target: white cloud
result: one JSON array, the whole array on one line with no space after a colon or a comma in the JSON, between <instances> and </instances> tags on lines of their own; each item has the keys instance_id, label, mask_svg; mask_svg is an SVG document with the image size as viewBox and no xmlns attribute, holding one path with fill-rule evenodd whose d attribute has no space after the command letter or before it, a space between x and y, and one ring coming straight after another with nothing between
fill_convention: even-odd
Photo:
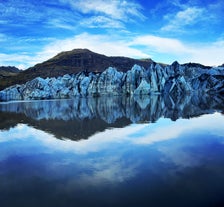
<instances>
[{"instance_id":1,"label":"white cloud","mask_svg":"<svg viewBox=\"0 0 224 207\"><path fill-rule=\"evenodd\" d=\"M27 68L36 64L47 60L51 58L57 54L63 51L67 51L72 50L76 48L87 48L95 52L109 56L123 56L139 58L149 57L149 55L145 53L138 49L132 48L127 40L117 37L116 34L111 36L105 35L92 35L87 33L83 33L74 37L61 40L54 40L52 41L44 47L43 47L42 51L31 54L30 55L26 54L8 54L0 53L0 65L13 65L17 67L24 65L25 67L20 69Z\"/></svg>"},{"instance_id":2,"label":"white cloud","mask_svg":"<svg viewBox=\"0 0 224 207\"><path fill-rule=\"evenodd\" d=\"M129 37L128 39L120 37L118 38L115 33L110 36L104 35L93 35L86 33L81 34L64 40L60 40L54 41L45 47L42 52L38 53L38 57L34 59L39 60L45 58L45 60L50 58L58 53L62 51L66 51L71 50L75 48L87 48L95 52L107 55L108 56L125 56L135 58L142 58L151 57L151 53L153 53L155 58L160 61L167 63L163 58L164 54L171 57L176 58L172 61L178 60L180 63L191 62L197 62L206 65L219 65L223 64L224 45L224 41L220 40L203 44L196 43L192 44L185 43L177 39L173 38L167 38L156 36L151 35L137 36Z\"/></svg>"},{"instance_id":3,"label":"white cloud","mask_svg":"<svg viewBox=\"0 0 224 207\"><path fill-rule=\"evenodd\" d=\"M142 7L138 4L134 2L127 1L121 0L113 0L115 1L107 0L94 0L96 1L88 0L84 1L80 0L72 1L74 0L61 0L61 2L68 3L76 10L77 10L85 14L90 13L99 14L103 14L111 18L126 21L132 17L137 17L141 19L145 18L143 14L141 12Z\"/></svg>"},{"instance_id":4,"label":"white cloud","mask_svg":"<svg viewBox=\"0 0 224 207\"><path fill-rule=\"evenodd\" d=\"M171 57L175 57L177 61L181 63L190 62L197 62L206 65L215 66L223 64L224 60L223 58L224 50L224 40L220 40L213 42L203 43L205 44L197 43L192 44L186 43L185 43L177 39L171 38L167 38L156 36L150 35L147 35L143 36L139 36L133 39L132 45L142 46L146 47L148 51L154 51L154 55L157 59L160 58L162 59L159 61L163 61L162 57L164 54Z\"/></svg>"},{"instance_id":5,"label":"white cloud","mask_svg":"<svg viewBox=\"0 0 224 207\"><path fill-rule=\"evenodd\" d=\"M184 27L189 25L193 25L198 22L199 22L206 18L205 17L207 18L205 10L206 9L194 7L188 7L190 8L185 8L185 9L176 13L177 14L166 15L164 18L168 20L168 24L161 28L162 31L181 31L183 32Z\"/></svg>"},{"instance_id":6,"label":"white cloud","mask_svg":"<svg viewBox=\"0 0 224 207\"><path fill-rule=\"evenodd\" d=\"M182 43L182 42L177 39L171 38L167 38L156 36L150 35L147 35L143 36L139 36L135 38L134 39L132 43L134 45L140 45L148 47L159 52L168 53L175 53L173 54L180 53L186 53L191 51Z\"/></svg>"},{"instance_id":7,"label":"white cloud","mask_svg":"<svg viewBox=\"0 0 224 207\"><path fill-rule=\"evenodd\" d=\"M52 19L48 21L49 26L52 27L60 28L68 30L72 30L72 32L75 28L75 26L73 25L70 24L72 23L67 23L62 21L59 19Z\"/></svg>"},{"instance_id":8,"label":"white cloud","mask_svg":"<svg viewBox=\"0 0 224 207\"><path fill-rule=\"evenodd\" d=\"M49 58L53 56L62 51L66 51L71 50L77 48L87 48L95 52L103 54L110 56L118 56L139 57L148 57L148 55L141 51L133 48L129 45L127 40L119 39L112 35L111 36L105 35L93 35L86 33L82 33L82 34L74 36L73 38L67 38L69 39L55 41L48 45L43 49L44 50L37 55L40 57Z\"/></svg>"},{"instance_id":9,"label":"white cloud","mask_svg":"<svg viewBox=\"0 0 224 207\"><path fill-rule=\"evenodd\" d=\"M192 51L191 57L188 58L188 62L197 62L205 64L205 65L216 66L223 64L224 62L223 53L224 55L224 43L223 39L218 41L206 44L201 46L199 45L195 45Z\"/></svg>"},{"instance_id":10,"label":"white cloud","mask_svg":"<svg viewBox=\"0 0 224 207\"><path fill-rule=\"evenodd\" d=\"M16 54L8 54L0 53L0 65L7 66L15 66L19 68L20 69L25 69L29 66L32 65L33 62L37 62L33 60L36 59L29 56L30 55Z\"/></svg>"},{"instance_id":11,"label":"white cloud","mask_svg":"<svg viewBox=\"0 0 224 207\"><path fill-rule=\"evenodd\" d=\"M185 43L175 38L166 38L152 35L136 36L122 37L115 34L107 35L94 35L87 33L83 33L63 40L53 40L42 49L42 51L31 54L23 53L25 54L8 54L0 53L0 65L13 65L21 68L22 69L29 67L47 60L59 53L63 51L68 51L77 48L87 48L95 52L109 56L123 56L135 58L151 58L158 62L171 63L176 60L181 63L192 62L197 62L206 65L219 65L223 64L224 44L224 40L220 39L214 42L210 42L202 44L198 43L192 44Z\"/></svg>"},{"instance_id":12,"label":"white cloud","mask_svg":"<svg viewBox=\"0 0 224 207\"><path fill-rule=\"evenodd\" d=\"M80 25L83 25L84 27L95 28L114 28L112 29L119 28L124 28L124 24L120 21L115 20L104 16L94 16L94 17L83 19L80 23Z\"/></svg>"}]
</instances>

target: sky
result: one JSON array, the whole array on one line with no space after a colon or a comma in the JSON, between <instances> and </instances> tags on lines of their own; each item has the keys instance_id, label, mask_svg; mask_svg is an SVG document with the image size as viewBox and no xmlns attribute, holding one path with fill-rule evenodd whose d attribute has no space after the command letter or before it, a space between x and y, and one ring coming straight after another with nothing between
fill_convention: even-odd
<instances>
[{"instance_id":1,"label":"sky","mask_svg":"<svg viewBox=\"0 0 224 207\"><path fill-rule=\"evenodd\" d=\"M170 64L175 61L181 63L194 62L212 66L217 66L224 63L224 0L131 0L127 1L123 0L34 0L0 0L0 65L9 66L15 66L21 69L25 69L41 62L45 61L63 51L67 51L78 48L86 48L98 53L110 56L125 56L133 58L150 58L157 62Z\"/></svg>"}]
</instances>

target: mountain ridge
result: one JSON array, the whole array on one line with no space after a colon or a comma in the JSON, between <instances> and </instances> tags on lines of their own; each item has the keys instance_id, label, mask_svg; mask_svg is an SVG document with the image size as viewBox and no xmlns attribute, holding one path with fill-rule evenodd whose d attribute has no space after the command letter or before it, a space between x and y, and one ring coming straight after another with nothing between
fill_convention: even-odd
<instances>
[{"instance_id":1,"label":"mountain ridge","mask_svg":"<svg viewBox=\"0 0 224 207\"><path fill-rule=\"evenodd\" d=\"M25 70L20 73L15 77L11 77L6 79L0 83L0 90L1 90L12 85L18 84L22 84L33 79L37 77L45 78L50 77L55 77L62 76L66 74L72 74L77 73L82 71L91 72L103 72L106 68L110 67L114 67L118 70L124 72L130 69L133 65L137 64L143 67L148 68L154 61L150 59L135 59L127 57L115 56L108 56L96 53L91 51L87 49L82 49L74 49L70 51L66 51L58 53L57 55L41 63L39 63Z\"/></svg>"},{"instance_id":2,"label":"mountain ridge","mask_svg":"<svg viewBox=\"0 0 224 207\"><path fill-rule=\"evenodd\" d=\"M131 68L135 63L141 66L147 68L150 64L154 62L150 59L136 59L127 57L119 56L107 56L102 54L96 53L88 49L83 49L77 48L79 49L74 49L70 51L64 51L59 53L55 56L46 61L39 63L34 66L27 69L26 71L35 71L44 69L47 70L54 70L57 74L55 75L63 75L71 73L77 73L82 71L91 72L102 72L109 67L115 67L119 71L125 72ZM66 72L65 74L62 72ZM50 73L50 77L52 77Z\"/></svg>"},{"instance_id":3,"label":"mountain ridge","mask_svg":"<svg viewBox=\"0 0 224 207\"><path fill-rule=\"evenodd\" d=\"M20 70L14 66L0 66L0 76L5 77L15 75L21 72L21 70Z\"/></svg>"}]
</instances>

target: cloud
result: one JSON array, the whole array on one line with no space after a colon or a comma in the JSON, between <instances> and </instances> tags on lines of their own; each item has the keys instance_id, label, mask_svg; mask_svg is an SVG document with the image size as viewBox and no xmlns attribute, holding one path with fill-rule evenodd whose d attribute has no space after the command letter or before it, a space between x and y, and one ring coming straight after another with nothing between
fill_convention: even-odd
<instances>
[{"instance_id":1,"label":"cloud","mask_svg":"<svg viewBox=\"0 0 224 207\"><path fill-rule=\"evenodd\" d=\"M134 45L140 45L148 47L159 52L175 54L180 53L187 53L191 51L182 43L182 42L177 39L171 38L167 38L151 35L145 35L143 36L139 36L135 38L134 39L132 43Z\"/></svg>"},{"instance_id":2,"label":"cloud","mask_svg":"<svg viewBox=\"0 0 224 207\"><path fill-rule=\"evenodd\" d=\"M191 7L190 7L176 13L176 14L167 15L164 17L167 21L168 19L168 24L161 28L162 31L181 31L183 32L184 27L187 26L193 25L203 20L206 16L206 12L203 8Z\"/></svg>"},{"instance_id":3,"label":"cloud","mask_svg":"<svg viewBox=\"0 0 224 207\"><path fill-rule=\"evenodd\" d=\"M87 33L82 33L71 38L61 40L51 39L45 39L49 43L45 45L41 51L30 53L18 53L8 54L0 53L0 65L14 65L23 69L47 60L59 53L63 51L68 51L77 48L87 48L95 52L109 56L123 56L135 58L151 58L158 62L171 63L176 60L181 63L192 62L197 62L206 65L219 65L223 64L224 44L224 39L219 39L216 41L202 44L200 43L189 44L174 38L167 38L153 35L131 36L124 35L124 36L115 34L107 35L95 35Z\"/></svg>"},{"instance_id":4,"label":"cloud","mask_svg":"<svg viewBox=\"0 0 224 207\"><path fill-rule=\"evenodd\" d=\"M129 23L138 20L143 20L146 18L142 13L143 7L142 9L141 5L132 1L118 0L113 1L107 0L99 0L93 1L89 0L85 1L77 0L78 1L70 0L60 0L44 2L40 2L39 4L34 1L29 1L10 0L3 3L0 2L0 9L2 13L0 20L0 24L3 24L4 27L14 29L21 27L26 29L32 25L39 28L45 29L51 27L51 29L58 28L75 31L75 28L81 24L82 27L84 27L86 22L86 26L90 28L94 28L98 27L105 28L123 28L125 23Z\"/></svg>"},{"instance_id":5,"label":"cloud","mask_svg":"<svg viewBox=\"0 0 224 207\"><path fill-rule=\"evenodd\" d=\"M72 38L68 38L64 40L58 40L51 42L48 46L44 47L42 51L38 53L38 58L35 58L38 60L44 57L46 59L50 58L58 53L62 51L66 51L71 50L75 48L87 48L95 52L107 55L108 56L125 56L134 58L155 58L161 62L167 63L164 55L168 56L173 61L177 60L181 63L190 62L198 62L205 65L219 65L223 64L223 60L224 48L223 46L224 40L221 39L214 42L210 42L202 44L200 43L196 43L192 44L186 43L174 38L168 38L157 36L151 35L123 37L111 34L111 36L105 35L94 35L87 33L83 33ZM152 57L152 53L154 56Z\"/></svg>"},{"instance_id":6,"label":"cloud","mask_svg":"<svg viewBox=\"0 0 224 207\"><path fill-rule=\"evenodd\" d=\"M208 33L213 36L218 34L217 32L220 31L220 28L224 19L223 12L224 2L221 0L207 2L203 2L199 0L194 1L190 0L184 2L180 0L176 0L167 2L167 7L173 9L169 9L167 13L163 17L167 24L160 28L160 32L174 32L174 34L179 33L183 33L188 34L186 33L194 34L192 33L204 34L206 35ZM215 30L216 32L212 32Z\"/></svg>"},{"instance_id":7,"label":"cloud","mask_svg":"<svg viewBox=\"0 0 224 207\"><path fill-rule=\"evenodd\" d=\"M188 57L188 62L197 62L205 64L205 65L216 66L223 64L224 62L223 56L224 52L224 40L219 40L214 42L213 42L202 45L195 45L193 49L190 57Z\"/></svg>"},{"instance_id":8,"label":"cloud","mask_svg":"<svg viewBox=\"0 0 224 207\"><path fill-rule=\"evenodd\" d=\"M6 21L11 23L14 22L18 23L19 22L23 22L23 24L24 24L28 22L35 21L43 19L43 16L47 14L44 11L43 13L40 11L36 9L36 5L31 1L23 1L13 0L15 1L10 0L8 1L6 1L0 2L1 17L3 21Z\"/></svg>"},{"instance_id":9,"label":"cloud","mask_svg":"<svg viewBox=\"0 0 224 207\"><path fill-rule=\"evenodd\" d=\"M60 19L51 19L48 21L48 25L51 27L55 28L59 28L73 31L75 28L76 27L74 23L73 25L72 22L67 22Z\"/></svg>"},{"instance_id":10,"label":"cloud","mask_svg":"<svg viewBox=\"0 0 224 207\"><path fill-rule=\"evenodd\" d=\"M7 66L15 66L19 68L20 69L25 69L33 63L35 62L39 60L37 60L35 61L35 57L32 57L28 55L22 54L8 54L0 53L0 65Z\"/></svg>"},{"instance_id":11,"label":"cloud","mask_svg":"<svg viewBox=\"0 0 224 207\"><path fill-rule=\"evenodd\" d=\"M124 24L120 21L115 20L104 16L93 16L95 17L87 18L83 19L80 23L80 25L85 26L83 27L96 28L114 28L112 29L121 28L125 28Z\"/></svg>"},{"instance_id":12,"label":"cloud","mask_svg":"<svg viewBox=\"0 0 224 207\"><path fill-rule=\"evenodd\" d=\"M134 45L139 46L143 46L149 51L154 51L155 57L163 61L163 55L169 56L170 59L176 60L181 63L190 62L197 62L206 65L215 66L223 64L224 45L224 40L222 39L212 42L208 42L203 44L201 43L185 43L177 39L173 38L168 38L150 35L143 36L139 36L133 39L131 45L134 46Z\"/></svg>"},{"instance_id":13,"label":"cloud","mask_svg":"<svg viewBox=\"0 0 224 207\"><path fill-rule=\"evenodd\" d=\"M92 35L87 33L83 33L70 38L59 40L55 40L50 42L45 46L43 47L41 51L28 54L15 54L17 53L9 54L0 54L0 65L4 65L13 64L18 67L18 65L25 65L26 68L47 60L51 58L59 53L63 51L67 51L72 50L76 48L87 48L95 52L107 55L108 56L123 56L139 58L149 57L149 55L145 53L138 49L133 48L129 45L129 41L126 39L120 38L115 35L107 36L109 35ZM20 68L23 69L25 68Z\"/></svg>"},{"instance_id":14,"label":"cloud","mask_svg":"<svg viewBox=\"0 0 224 207\"><path fill-rule=\"evenodd\" d=\"M104 35L93 35L86 33L82 33L82 34L74 36L73 38L70 38L62 40L58 40L51 43L44 48L38 55L40 57L50 58L51 57L62 51L66 51L71 50L75 48L87 48L95 52L103 54L110 56L119 56L140 57L147 57L149 56L145 53L137 49L132 48L127 40L118 38L116 36L110 35L112 36Z\"/></svg>"},{"instance_id":15,"label":"cloud","mask_svg":"<svg viewBox=\"0 0 224 207\"><path fill-rule=\"evenodd\" d=\"M141 13L142 9L141 5L134 2L121 0L109 1L111 0L99 0L93 1L89 0L85 1L77 0L78 1L68 0L60 0L60 2L70 6L74 12L78 12L83 16L79 18L79 22L80 26L90 28L103 28L110 29L125 28L125 23L135 22L137 20L144 20L147 18Z\"/></svg>"},{"instance_id":16,"label":"cloud","mask_svg":"<svg viewBox=\"0 0 224 207\"><path fill-rule=\"evenodd\" d=\"M132 18L132 17L136 17L140 19L145 19L144 15L141 12L142 8L141 5L131 1L117 0L112 1L110 0L94 0L96 1L88 0L84 1L80 0L75 1L71 0L61 0L61 2L66 3L71 5L74 10L77 10L85 14L91 13L97 15L102 15L102 14L114 19L118 19L124 21L126 21Z\"/></svg>"},{"instance_id":17,"label":"cloud","mask_svg":"<svg viewBox=\"0 0 224 207\"><path fill-rule=\"evenodd\" d=\"M65 8L59 4L58 0L53 2L49 1L46 2L42 1L37 2L35 1L25 1L13 0L9 0L4 2L0 2L0 11L1 9L0 23L4 27L11 30L17 31L20 27L25 31L26 30L33 32L33 31L44 30L50 25L51 27L55 26L56 28L71 29L69 26L76 25L78 21L83 17L79 15L78 12L72 11ZM23 35L27 33L24 32ZM35 32L35 37L37 34ZM22 34L19 35L22 36Z\"/></svg>"}]
</instances>

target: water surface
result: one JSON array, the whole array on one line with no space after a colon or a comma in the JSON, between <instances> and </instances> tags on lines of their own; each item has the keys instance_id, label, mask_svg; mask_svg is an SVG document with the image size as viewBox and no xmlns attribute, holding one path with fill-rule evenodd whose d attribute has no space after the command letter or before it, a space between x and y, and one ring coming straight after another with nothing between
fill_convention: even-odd
<instances>
[{"instance_id":1,"label":"water surface","mask_svg":"<svg viewBox=\"0 0 224 207\"><path fill-rule=\"evenodd\" d=\"M19 206L23 207L34 206L50 207L65 206L88 207L92 206L101 207L120 207L124 206L133 207L150 206L157 207L211 207L224 206L224 118L223 114L224 104L222 97L181 97L175 100L171 97L154 96L150 97L126 98L122 97L82 98L71 100L60 100L0 103L0 198L1 206Z\"/></svg>"}]
</instances>

